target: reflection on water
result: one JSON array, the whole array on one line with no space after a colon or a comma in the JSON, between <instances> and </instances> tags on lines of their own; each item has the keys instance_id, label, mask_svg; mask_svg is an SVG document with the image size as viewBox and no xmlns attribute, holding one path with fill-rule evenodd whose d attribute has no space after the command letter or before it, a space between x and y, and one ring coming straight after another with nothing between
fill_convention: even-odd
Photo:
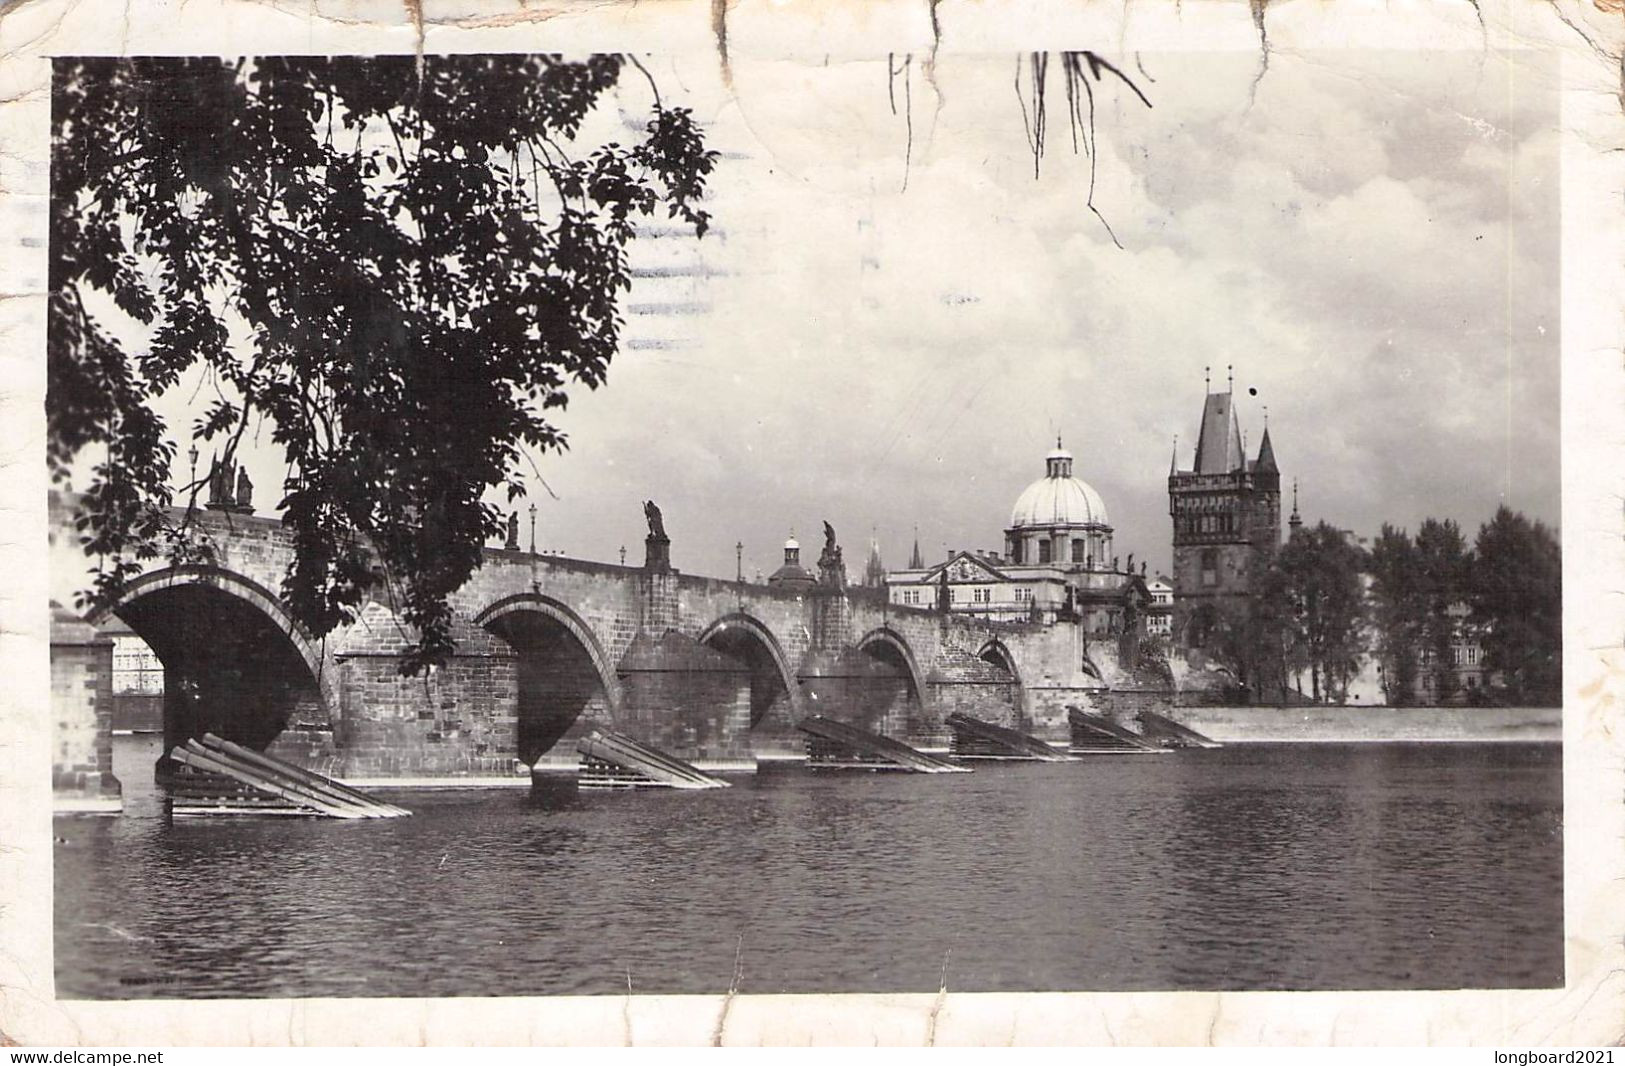
<instances>
[{"instance_id":1,"label":"reflection on water","mask_svg":"<svg viewBox=\"0 0 1625 1066\"><path fill-rule=\"evenodd\" d=\"M1099 756L1068 764L985 764L969 775L767 772L718 792L580 793L567 789L392 794L417 816L375 823L245 818L165 822L150 786L154 741L120 737L117 758L130 812L118 819L58 818L56 858L57 981L59 997L501 995L625 992L718 992L730 986L738 953L742 992L936 991L945 972L953 991L1519 987L1562 985L1561 752L1557 745L1259 745L1151 756Z\"/></svg>"}]
</instances>

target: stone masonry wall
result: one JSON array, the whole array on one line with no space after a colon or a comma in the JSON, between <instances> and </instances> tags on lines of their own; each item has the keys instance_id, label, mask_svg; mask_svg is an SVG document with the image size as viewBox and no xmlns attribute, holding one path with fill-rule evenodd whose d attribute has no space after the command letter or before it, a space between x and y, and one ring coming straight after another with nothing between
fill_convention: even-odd
<instances>
[{"instance_id":1,"label":"stone masonry wall","mask_svg":"<svg viewBox=\"0 0 1625 1066\"><path fill-rule=\"evenodd\" d=\"M83 643L52 643L50 651L52 709L54 718L52 781L57 803L69 807L88 802L117 808L121 789L112 771L111 741L113 644L110 640L87 637Z\"/></svg>"},{"instance_id":2,"label":"stone masonry wall","mask_svg":"<svg viewBox=\"0 0 1625 1066\"><path fill-rule=\"evenodd\" d=\"M794 719L809 713L833 713L906 739L936 745L947 735L942 719L956 710L1040 732L1064 730L1066 703L1085 703L1111 680L1111 652L1085 646L1076 626L997 623L889 604L861 589L794 592L678 573L491 549L484 565L452 598L459 625L457 657L427 677L402 677L397 656L410 638L389 620L373 618L329 637L322 647L322 698L330 707L331 733L315 728L318 708L301 708L277 748L305 760L326 759L354 776L509 773L520 755L521 656L506 640L476 625L493 608L547 612L577 638L601 686L585 698L559 690L559 660L530 665L525 685L535 706L581 706L541 761L574 760L573 740L591 727L607 726L671 744L679 757L745 758L758 749L781 755L795 746ZM216 539L218 564L270 590L279 588L293 544L276 520L210 513L203 520ZM771 653L765 659L748 648L694 655L701 637L726 619L741 619ZM689 642L681 653L662 647L668 662L637 659L637 641L666 641L669 633ZM856 651L855 646L878 641L899 650L906 672ZM1015 669L1012 677L980 658L992 639ZM762 672L764 660L782 674L783 694L775 694ZM756 692L759 738L751 737L752 689Z\"/></svg>"}]
</instances>

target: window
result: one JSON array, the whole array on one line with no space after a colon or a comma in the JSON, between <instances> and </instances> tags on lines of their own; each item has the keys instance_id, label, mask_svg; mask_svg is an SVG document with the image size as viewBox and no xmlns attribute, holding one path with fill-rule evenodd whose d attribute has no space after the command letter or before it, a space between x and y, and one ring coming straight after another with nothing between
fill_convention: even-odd
<instances>
[{"instance_id":1,"label":"window","mask_svg":"<svg viewBox=\"0 0 1625 1066\"><path fill-rule=\"evenodd\" d=\"M1086 542L1081 539L1074 539L1071 545L1071 561L1074 563L1081 563L1085 561Z\"/></svg>"},{"instance_id":2,"label":"window","mask_svg":"<svg viewBox=\"0 0 1625 1066\"><path fill-rule=\"evenodd\" d=\"M1217 585L1218 552L1213 549L1205 549L1201 554L1201 581L1203 586L1211 587Z\"/></svg>"},{"instance_id":3,"label":"window","mask_svg":"<svg viewBox=\"0 0 1625 1066\"><path fill-rule=\"evenodd\" d=\"M1047 540L1039 541L1039 555L1038 562L1041 564L1051 562L1051 543Z\"/></svg>"},{"instance_id":4,"label":"window","mask_svg":"<svg viewBox=\"0 0 1625 1066\"><path fill-rule=\"evenodd\" d=\"M978 603L987 603L991 602L991 589L984 587L973 588L973 602Z\"/></svg>"},{"instance_id":5,"label":"window","mask_svg":"<svg viewBox=\"0 0 1625 1066\"><path fill-rule=\"evenodd\" d=\"M1011 561L1016 564L1021 564L1023 561L1023 542L1018 539L1011 541Z\"/></svg>"},{"instance_id":6,"label":"window","mask_svg":"<svg viewBox=\"0 0 1625 1066\"><path fill-rule=\"evenodd\" d=\"M1014 598L1017 603L1026 603L1031 601L1032 597L1032 589L1025 587L1018 587L1014 589Z\"/></svg>"}]
</instances>

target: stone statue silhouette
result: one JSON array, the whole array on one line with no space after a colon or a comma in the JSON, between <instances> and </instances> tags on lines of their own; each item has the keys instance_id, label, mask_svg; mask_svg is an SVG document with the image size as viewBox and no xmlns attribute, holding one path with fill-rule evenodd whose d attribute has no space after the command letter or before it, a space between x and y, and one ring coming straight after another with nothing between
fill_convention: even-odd
<instances>
[{"instance_id":1,"label":"stone statue silhouette","mask_svg":"<svg viewBox=\"0 0 1625 1066\"><path fill-rule=\"evenodd\" d=\"M644 503L644 511L649 530L649 537L658 540L666 539L666 534L663 523L663 517L660 508L651 500Z\"/></svg>"},{"instance_id":2,"label":"stone statue silhouette","mask_svg":"<svg viewBox=\"0 0 1625 1066\"><path fill-rule=\"evenodd\" d=\"M216 457L209 478L209 494L208 503L212 505L224 505L231 503L231 475L229 462L223 462Z\"/></svg>"},{"instance_id":3,"label":"stone statue silhouette","mask_svg":"<svg viewBox=\"0 0 1625 1066\"><path fill-rule=\"evenodd\" d=\"M505 549L510 550L519 550L519 527L518 512L514 511L509 514L506 530Z\"/></svg>"},{"instance_id":4,"label":"stone statue silhouette","mask_svg":"<svg viewBox=\"0 0 1625 1066\"><path fill-rule=\"evenodd\" d=\"M844 587L846 578L841 548L836 544L835 532L831 524L825 520L824 525L825 542L818 563L823 583L837 587Z\"/></svg>"},{"instance_id":5,"label":"stone statue silhouette","mask_svg":"<svg viewBox=\"0 0 1625 1066\"><path fill-rule=\"evenodd\" d=\"M248 509L252 507L252 497L253 485L245 467L239 467L237 472L236 487L236 503L239 508Z\"/></svg>"}]
</instances>

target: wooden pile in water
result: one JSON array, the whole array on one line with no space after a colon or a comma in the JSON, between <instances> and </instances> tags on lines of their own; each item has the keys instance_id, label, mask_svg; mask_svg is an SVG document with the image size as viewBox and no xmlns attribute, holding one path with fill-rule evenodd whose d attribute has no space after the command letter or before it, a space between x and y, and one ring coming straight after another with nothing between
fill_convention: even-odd
<instances>
[{"instance_id":1,"label":"wooden pile in water","mask_svg":"<svg viewBox=\"0 0 1625 1066\"><path fill-rule=\"evenodd\" d=\"M621 734L594 730L577 742L577 750L582 757L577 781L579 787L596 789L661 787L683 789L706 789L730 787L728 782L702 772L690 764Z\"/></svg>"},{"instance_id":2,"label":"wooden pile in water","mask_svg":"<svg viewBox=\"0 0 1625 1066\"><path fill-rule=\"evenodd\" d=\"M970 772L970 768L957 765L927 754L891 738L819 715L811 715L798 722L797 728L808 734L809 764L813 767L878 769L893 768L926 773Z\"/></svg>"},{"instance_id":3,"label":"wooden pile in water","mask_svg":"<svg viewBox=\"0 0 1625 1066\"><path fill-rule=\"evenodd\" d=\"M955 758L968 759L975 758L1038 761L1069 761L1071 756L1036 738L1005 727L960 713L956 712L949 715L945 722L953 729L951 752Z\"/></svg>"},{"instance_id":4,"label":"wooden pile in water","mask_svg":"<svg viewBox=\"0 0 1625 1066\"><path fill-rule=\"evenodd\" d=\"M256 814L329 817L347 819L407 817L412 812L378 800L330 778L238 745L210 733L172 749L169 756L177 765L166 781L170 810L177 815Z\"/></svg>"},{"instance_id":5,"label":"wooden pile in water","mask_svg":"<svg viewBox=\"0 0 1625 1066\"><path fill-rule=\"evenodd\" d=\"M1074 753L1115 753L1158 752L1167 750L1102 715L1088 713L1075 706L1068 706L1068 716L1071 733L1070 751Z\"/></svg>"},{"instance_id":6,"label":"wooden pile in water","mask_svg":"<svg viewBox=\"0 0 1625 1066\"><path fill-rule=\"evenodd\" d=\"M1186 747L1213 748L1222 747L1222 744L1166 716L1150 711L1141 711L1136 717L1145 736L1165 747L1182 748Z\"/></svg>"}]
</instances>

